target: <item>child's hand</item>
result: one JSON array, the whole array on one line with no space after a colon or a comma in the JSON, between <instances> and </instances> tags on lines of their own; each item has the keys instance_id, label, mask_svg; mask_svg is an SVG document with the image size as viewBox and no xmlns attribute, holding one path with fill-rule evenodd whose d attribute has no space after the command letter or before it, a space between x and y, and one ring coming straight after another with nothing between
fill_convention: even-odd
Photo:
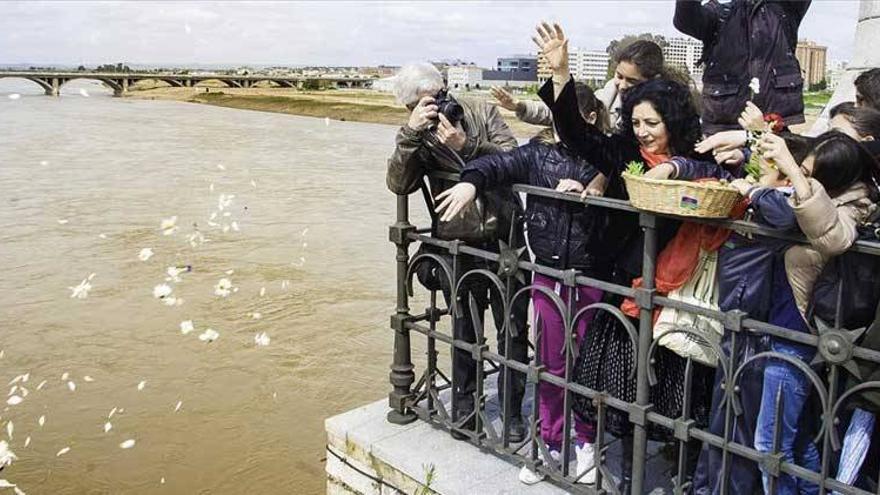
<instances>
[{"instance_id":1,"label":"child's hand","mask_svg":"<svg viewBox=\"0 0 880 495\"><path fill-rule=\"evenodd\" d=\"M722 131L707 137L695 145L695 151L699 153L708 153L714 150L719 151L724 151L742 148L746 145L747 138L746 134L742 131L733 130L731 131Z\"/></svg>"},{"instance_id":2,"label":"child's hand","mask_svg":"<svg viewBox=\"0 0 880 495\"><path fill-rule=\"evenodd\" d=\"M731 150L717 151L713 152L714 160L720 165L732 165L734 166L742 164L745 160L744 152L740 149L733 149Z\"/></svg>"},{"instance_id":3,"label":"child's hand","mask_svg":"<svg viewBox=\"0 0 880 495\"><path fill-rule=\"evenodd\" d=\"M454 186L440 193L435 199L437 201L444 200L436 207L435 212L442 215L440 221L446 222L451 220L466 206L473 201L476 195L476 187L472 184L465 182L460 182Z\"/></svg>"},{"instance_id":4,"label":"child's hand","mask_svg":"<svg viewBox=\"0 0 880 495\"><path fill-rule=\"evenodd\" d=\"M555 189L556 191L563 192L583 192L585 188L584 188L583 184L578 181L571 179L561 179Z\"/></svg>"},{"instance_id":5,"label":"child's hand","mask_svg":"<svg viewBox=\"0 0 880 495\"><path fill-rule=\"evenodd\" d=\"M607 185L607 179L605 175L599 172L595 177L585 188L581 194L581 199L584 200L589 196L603 196Z\"/></svg>"},{"instance_id":6,"label":"child's hand","mask_svg":"<svg viewBox=\"0 0 880 495\"><path fill-rule=\"evenodd\" d=\"M749 191L753 186L750 182L745 179L736 179L730 182L730 186L737 190L742 196L747 196Z\"/></svg>"},{"instance_id":7,"label":"child's hand","mask_svg":"<svg viewBox=\"0 0 880 495\"><path fill-rule=\"evenodd\" d=\"M797 175L802 175L798 164L791 154L784 139L777 135L770 133L765 133L757 143L758 150L763 154L763 158L775 165L779 171L789 177Z\"/></svg>"}]
</instances>

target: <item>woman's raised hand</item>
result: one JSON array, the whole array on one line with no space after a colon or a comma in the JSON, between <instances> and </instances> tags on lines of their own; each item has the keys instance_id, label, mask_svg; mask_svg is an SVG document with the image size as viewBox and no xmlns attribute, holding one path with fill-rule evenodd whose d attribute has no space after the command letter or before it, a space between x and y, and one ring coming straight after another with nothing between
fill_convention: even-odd
<instances>
[{"instance_id":1,"label":"woman's raised hand","mask_svg":"<svg viewBox=\"0 0 880 495\"><path fill-rule=\"evenodd\" d=\"M698 153L708 153L714 150L719 151L726 151L745 147L747 136L743 131L732 131L722 131L707 137L696 144L695 149Z\"/></svg>"},{"instance_id":2,"label":"woman's raised hand","mask_svg":"<svg viewBox=\"0 0 880 495\"><path fill-rule=\"evenodd\" d=\"M491 87L490 91L492 95L497 101L497 105L507 110L516 112L519 100L511 95L508 91L500 87Z\"/></svg>"},{"instance_id":3,"label":"woman's raised hand","mask_svg":"<svg viewBox=\"0 0 880 495\"><path fill-rule=\"evenodd\" d=\"M568 75L569 71L568 58L568 40L565 36L561 27L556 22L552 26L548 23L543 21L536 27L537 35L531 38L540 49L546 59L551 70L556 73Z\"/></svg>"},{"instance_id":4,"label":"woman's raised hand","mask_svg":"<svg viewBox=\"0 0 880 495\"><path fill-rule=\"evenodd\" d=\"M446 222L454 219L456 215L476 197L476 187L472 184L465 182L460 182L454 186L440 193L435 199L437 201L443 201L434 209L437 214L442 214L440 221Z\"/></svg>"}]
</instances>

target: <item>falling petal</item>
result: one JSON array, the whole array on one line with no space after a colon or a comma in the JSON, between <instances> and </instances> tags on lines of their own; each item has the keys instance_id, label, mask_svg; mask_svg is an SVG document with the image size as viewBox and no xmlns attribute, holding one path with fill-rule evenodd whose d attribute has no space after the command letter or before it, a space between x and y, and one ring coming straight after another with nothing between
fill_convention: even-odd
<instances>
[{"instance_id":1,"label":"falling petal","mask_svg":"<svg viewBox=\"0 0 880 495\"><path fill-rule=\"evenodd\" d=\"M7 395L10 396L14 394L18 388L18 385L13 385Z\"/></svg>"},{"instance_id":2,"label":"falling petal","mask_svg":"<svg viewBox=\"0 0 880 495\"><path fill-rule=\"evenodd\" d=\"M56 457L59 457L68 453L71 449L70 447L64 447L56 453Z\"/></svg>"},{"instance_id":3,"label":"falling petal","mask_svg":"<svg viewBox=\"0 0 880 495\"><path fill-rule=\"evenodd\" d=\"M210 192L214 192L214 185L212 182L209 186L209 190Z\"/></svg>"},{"instance_id":4,"label":"falling petal","mask_svg":"<svg viewBox=\"0 0 880 495\"><path fill-rule=\"evenodd\" d=\"M138 391L142 391L145 387L147 382L146 381L142 381L138 383L137 387Z\"/></svg>"},{"instance_id":5,"label":"falling petal","mask_svg":"<svg viewBox=\"0 0 880 495\"><path fill-rule=\"evenodd\" d=\"M143 248L140 252L138 256L138 258L142 261L146 261L154 255L153 249L149 248Z\"/></svg>"},{"instance_id":6,"label":"falling petal","mask_svg":"<svg viewBox=\"0 0 880 495\"><path fill-rule=\"evenodd\" d=\"M214 330L209 328L206 331L199 335L199 340L207 342L212 342L219 337L219 333Z\"/></svg>"},{"instance_id":7,"label":"falling petal","mask_svg":"<svg viewBox=\"0 0 880 495\"><path fill-rule=\"evenodd\" d=\"M124 449L128 449L134 447L136 443L134 439L129 439L127 440L126 440L120 444L120 448Z\"/></svg>"},{"instance_id":8,"label":"falling petal","mask_svg":"<svg viewBox=\"0 0 880 495\"><path fill-rule=\"evenodd\" d=\"M66 219L60 219L56 221L59 223L57 224L64 225L70 222Z\"/></svg>"},{"instance_id":9,"label":"falling petal","mask_svg":"<svg viewBox=\"0 0 880 495\"><path fill-rule=\"evenodd\" d=\"M240 229L236 221L233 221L230 225L231 229L236 232L239 232L240 230Z\"/></svg>"},{"instance_id":10,"label":"falling petal","mask_svg":"<svg viewBox=\"0 0 880 495\"><path fill-rule=\"evenodd\" d=\"M172 293L173 289L169 285L165 284L159 284L154 287L153 292L153 297L160 299L164 298L168 296Z\"/></svg>"},{"instance_id":11,"label":"falling petal","mask_svg":"<svg viewBox=\"0 0 880 495\"><path fill-rule=\"evenodd\" d=\"M108 433L112 428L112 424L108 421L109 422L105 422L104 427L103 425L104 433Z\"/></svg>"},{"instance_id":12,"label":"falling petal","mask_svg":"<svg viewBox=\"0 0 880 495\"><path fill-rule=\"evenodd\" d=\"M0 479L0 488L12 488L16 486L16 485L9 482L5 479Z\"/></svg>"},{"instance_id":13,"label":"falling petal","mask_svg":"<svg viewBox=\"0 0 880 495\"><path fill-rule=\"evenodd\" d=\"M226 171L224 170L226 170L225 166L224 166L221 164L217 164L217 168L220 170Z\"/></svg>"},{"instance_id":14,"label":"falling petal","mask_svg":"<svg viewBox=\"0 0 880 495\"><path fill-rule=\"evenodd\" d=\"M165 479L163 476L160 480L160 484L165 484Z\"/></svg>"},{"instance_id":15,"label":"falling petal","mask_svg":"<svg viewBox=\"0 0 880 495\"><path fill-rule=\"evenodd\" d=\"M29 445L31 441L31 437L29 436L25 438L24 446L26 449Z\"/></svg>"},{"instance_id":16,"label":"falling petal","mask_svg":"<svg viewBox=\"0 0 880 495\"><path fill-rule=\"evenodd\" d=\"M40 165L43 166L47 166L49 165L49 161L44 160L40 162Z\"/></svg>"},{"instance_id":17,"label":"falling petal","mask_svg":"<svg viewBox=\"0 0 880 495\"><path fill-rule=\"evenodd\" d=\"M61 380L68 380L69 376L69 372L64 372L61 376Z\"/></svg>"},{"instance_id":18,"label":"falling petal","mask_svg":"<svg viewBox=\"0 0 880 495\"><path fill-rule=\"evenodd\" d=\"M17 456L10 450L7 442L0 440L0 468L11 465L13 461L17 459Z\"/></svg>"},{"instance_id":19,"label":"falling petal","mask_svg":"<svg viewBox=\"0 0 880 495\"><path fill-rule=\"evenodd\" d=\"M329 126L330 125L330 121L329 117L325 117L324 122L325 122L325 126Z\"/></svg>"},{"instance_id":20,"label":"falling petal","mask_svg":"<svg viewBox=\"0 0 880 495\"><path fill-rule=\"evenodd\" d=\"M38 420L38 423L40 427L43 427L45 425L46 419L45 415L41 415Z\"/></svg>"},{"instance_id":21,"label":"falling petal","mask_svg":"<svg viewBox=\"0 0 880 495\"><path fill-rule=\"evenodd\" d=\"M256 188L257 187L256 182L252 179L250 182L251 186L254 188Z\"/></svg>"},{"instance_id":22,"label":"falling petal","mask_svg":"<svg viewBox=\"0 0 880 495\"><path fill-rule=\"evenodd\" d=\"M105 233L101 233L97 236L102 239L107 239L107 235Z\"/></svg>"},{"instance_id":23,"label":"falling petal","mask_svg":"<svg viewBox=\"0 0 880 495\"><path fill-rule=\"evenodd\" d=\"M83 378L84 381L89 382L94 382L94 378L88 375L85 375Z\"/></svg>"},{"instance_id":24,"label":"falling petal","mask_svg":"<svg viewBox=\"0 0 880 495\"><path fill-rule=\"evenodd\" d=\"M72 381L68 381L67 383L68 387L70 390L72 392L76 390L76 384Z\"/></svg>"},{"instance_id":25,"label":"falling petal","mask_svg":"<svg viewBox=\"0 0 880 495\"><path fill-rule=\"evenodd\" d=\"M252 313L252 318L256 320L261 319L261 313L257 312L253 312L255 313Z\"/></svg>"},{"instance_id":26,"label":"falling petal","mask_svg":"<svg viewBox=\"0 0 880 495\"><path fill-rule=\"evenodd\" d=\"M163 232L163 235L170 235L174 233L179 229L176 225L177 219L178 218L176 215L169 218L162 220L160 224L160 228Z\"/></svg>"},{"instance_id":27,"label":"falling petal","mask_svg":"<svg viewBox=\"0 0 880 495\"><path fill-rule=\"evenodd\" d=\"M261 332L256 335L254 339L256 345L259 346L268 346L270 343L270 338L265 332Z\"/></svg>"},{"instance_id":28,"label":"falling petal","mask_svg":"<svg viewBox=\"0 0 880 495\"><path fill-rule=\"evenodd\" d=\"M261 298L262 297L265 296L266 292L266 288L265 287L261 287L259 294Z\"/></svg>"},{"instance_id":29,"label":"falling petal","mask_svg":"<svg viewBox=\"0 0 880 495\"><path fill-rule=\"evenodd\" d=\"M68 287L68 289L72 291L70 297L73 298L84 299L88 297L88 294L92 287L90 281L94 276L90 276L82 281L78 286L74 287Z\"/></svg>"},{"instance_id":30,"label":"falling petal","mask_svg":"<svg viewBox=\"0 0 880 495\"><path fill-rule=\"evenodd\" d=\"M226 275L230 275L234 274L234 269L230 269L225 272Z\"/></svg>"},{"instance_id":31,"label":"falling petal","mask_svg":"<svg viewBox=\"0 0 880 495\"><path fill-rule=\"evenodd\" d=\"M176 405L175 406L174 411L177 412L181 409L182 405L182 401L178 401Z\"/></svg>"},{"instance_id":32,"label":"falling petal","mask_svg":"<svg viewBox=\"0 0 880 495\"><path fill-rule=\"evenodd\" d=\"M232 284L231 280L227 278L222 278L217 283L214 288L214 294L221 297L225 297L229 296L231 292Z\"/></svg>"},{"instance_id":33,"label":"falling petal","mask_svg":"<svg viewBox=\"0 0 880 495\"><path fill-rule=\"evenodd\" d=\"M47 381L45 380L44 380L40 382L36 388L38 390L40 390L46 385Z\"/></svg>"},{"instance_id":34,"label":"falling petal","mask_svg":"<svg viewBox=\"0 0 880 495\"><path fill-rule=\"evenodd\" d=\"M13 406L20 404L23 400L23 398L17 395L13 395L7 400L7 404Z\"/></svg>"},{"instance_id":35,"label":"falling petal","mask_svg":"<svg viewBox=\"0 0 880 495\"><path fill-rule=\"evenodd\" d=\"M7 421L6 428L8 438L12 439L14 430L14 425L12 421Z\"/></svg>"},{"instance_id":36,"label":"falling petal","mask_svg":"<svg viewBox=\"0 0 880 495\"><path fill-rule=\"evenodd\" d=\"M180 329L181 333L185 335L193 331L194 330L194 326L192 321L190 320L185 320L187 321L182 321L180 324Z\"/></svg>"},{"instance_id":37,"label":"falling petal","mask_svg":"<svg viewBox=\"0 0 880 495\"><path fill-rule=\"evenodd\" d=\"M90 96L86 89L82 88L79 90L79 94L84 97L88 97Z\"/></svg>"},{"instance_id":38,"label":"falling petal","mask_svg":"<svg viewBox=\"0 0 880 495\"><path fill-rule=\"evenodd\" d=\"M16 100L20 98L21 96L20 94L16 93L11 93L13 94L9 94L8 97L11 100Z\"/></svg>"},{"instance_id":39,"label":"falling petal","mask_svg":"<svg viewBox=\"0 0 880 495\"><path fill-rule=\"evenodd\" d=\"M117 407L114 407L110 412L108 415L108 419L112 418L117 411L118 410Z\"/></svg>"}]
</instances>

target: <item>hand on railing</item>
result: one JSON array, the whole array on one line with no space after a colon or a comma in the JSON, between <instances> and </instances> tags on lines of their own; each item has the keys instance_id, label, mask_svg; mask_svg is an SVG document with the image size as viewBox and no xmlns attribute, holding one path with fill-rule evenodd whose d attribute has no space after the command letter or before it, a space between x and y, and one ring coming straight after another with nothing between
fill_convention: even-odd
<instances>
[{"instance_id":1,"label":"hand on railing","mask_svg":"<svg viewBox=\"0 0 880 495\"><path fill-rule=\"evenodd\" d=\"M442 200L435 210L437 214L443 213L439 220L445 222L451 220L466 206L476 198L476 187L472 184L465 182L461 182L441 193L434 199L438 202Z\"/></svg>"}]
</instances>

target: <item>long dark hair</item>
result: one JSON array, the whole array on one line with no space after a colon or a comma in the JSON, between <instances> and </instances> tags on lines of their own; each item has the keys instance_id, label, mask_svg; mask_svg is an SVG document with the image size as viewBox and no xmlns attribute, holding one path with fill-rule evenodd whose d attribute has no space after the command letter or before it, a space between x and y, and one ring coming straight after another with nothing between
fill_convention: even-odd
<instances>
[{"instance_id":1,"label":"long dark hair","mask_svg":"<svg viewBox=\"0 0 880 495\"><path fill-rule=\"evenodd\" d=\"M878 163L868 150L857 141L842 132L830 131L819 136L816 140L812 150L809 155L815 159L811 176L823 185L829 195L833 197L840 194L857 182L863 182L872 192L872 199L877 199L877 190L874 179L878 170Z\"/></svg>"},{"instance_id":2,"label":"long dark hair","mask_svg":"<svg viewBox=\"0 0 880 495\"><path fill-rule=\"evenodd\" d=\"M579 81L574 83L575 90L578 106L578 110L583 119L587 122L590 113L595 112L596 116L595 126L603 133L609 133L611 127L609 113L603 102L597 98L594 91L589 85ZM552 127L542 131L534 137L536 140L545 144L554 144L555 140Z\"/></svg>"},{"instance_id":3,"label":"long dark hair","mask_svg":"<svg viewBox=\"0 0 880 495\"><path fill-rule=\"evenodd\" d=\"M644 79L648 80L658 78L674 81L686 86L696 88L694 82L684 70L666 64L662 48L657 43L647 40L637 40L620 49L615 53L613 59L615 63L626 62L633 64Z\"/></svg>"},{"instance_id":4,"label":"long dark hair","mask_svg":"<svg viewBox=\"0 0 880 495\"><path fill-rule=\"evenodd\" d=\"M640 103L649 102L661 117L666 127L669 137L670 154L684 156L696 156L694 146L701 138L700 120L687 87L679 83L663 79L653 79L633 87L624 94L618 133L624 137L630 138L634 142L638 141L632 126L632 116L634 107Z\"/></svg>"}]
</instances>

